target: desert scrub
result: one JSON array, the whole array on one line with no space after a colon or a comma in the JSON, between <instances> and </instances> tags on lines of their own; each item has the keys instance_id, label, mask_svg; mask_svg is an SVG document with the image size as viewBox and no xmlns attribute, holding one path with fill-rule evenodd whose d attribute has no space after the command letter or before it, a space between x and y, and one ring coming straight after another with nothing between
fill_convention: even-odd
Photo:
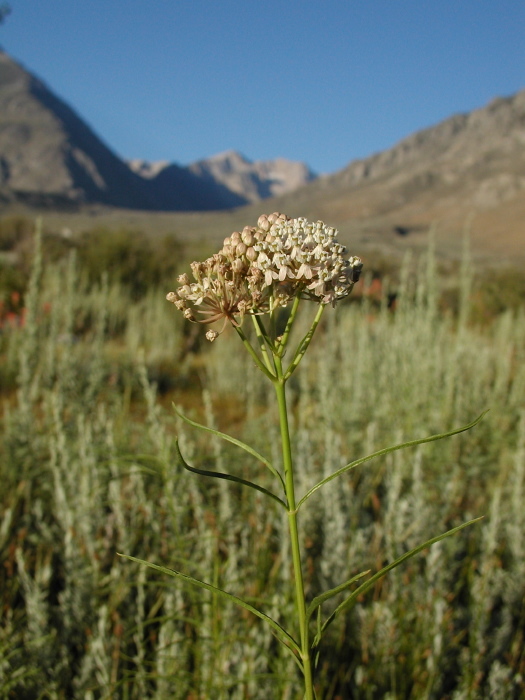
<instances>
[{"instance_id":1,"label":"desert scrub","mask_svg":"<svg viewBox=\"0 0 525 700\"><path fill-rule=\"evenodd\" d=\"M174 415L152 380L161 361L178 382L183 319L154 289L137 305L113 276L89 285L75 260L52 264L43 257L42 267L34 257L32 293L33 324L0 333L0 346L18 393L2 394L0 422L0 697L32 700L37 697L107 700L186 700L190 697L223 700L294 700L302 695L297 663L260 620L230 603L145 568L139 579L135 565L123 566L115 551L185 571L250 601L276 620L295 620L288 554L286 511L257 491L223 480L201 478L176 467L175 433L185 460L203 470L231 471L253 481L257 464L250 456L211 433L198 432ZM394 453L330 482L311 497L300 514L307 600L366 569L378 570L390 558L481 513L487 513L486 526L464 529L396 569L325 631L315 676L318 698L441 700L521 700L525 691L523 541L525 345L525 313L508 311L483 328L455 320L436 311L434 267L423 259L400 290L395 312L384 302L378 312L365 299L326 310L303 361L286 385L296 485L299 494L355 457L468 420L482 405L492 408L481 430ZM231 433L279 466L280 450L274 386L241 349L237 333L230 327L198 357L199 374L190 395L184 388L175 395L191 418ZM303 302L289 342L306 335L310 302ZM274 488L272 472L263 468L256 479L268 489ZM343 594L323 606L340 604Z\"/></svg>"},{"instance_id":2,"label":"desert scrub","mask_svg":"<svg viewBox=\"0 0 525 700\"><path fill-rule=\"evenodd\" d=\"M260 217L255 227L248 226L226 238L220 251L203 262L191 264L193 280L185 273L179 277L179 288L166 296L189 321L221 326L207 330L206 338L213 343L228 325L232 325L254 365L273 385L278 411L281 454L277 464L247 444L210 426L200 424L180 414L180 418L192 426L235 445L259 461L273 476L272 488L231 473L205 470L190 466L178 447L179 460L187 471L206 476L225 480L253 489L283 509L287 523L287 545L283 552L283 564L290 572L288 591L284 593L282 610L274 599L277 615L269 615L250 600L233 594L218 586L151 562L139 562L247 610L267 623L276 639L291 655L303 676L305 700L315 700L314 673L320 654L319 649L324 633L341 613L350 611L364 594L389 572L430 546L458 532L475 520L463 523L406 551L396 545L406 526L406 518L394 504L400 495L401 481L393 479L394 496L387 550L387 563L374 573L369 569L342 580L326 567L322 567L317 579L325 584L324 590L307 593L298 514L305 503L324 486L329 508L340 496L329 483L371 459L452 436L474 427L481 417L461 428L381 449L338 468L316 475L300 498L296 491L297 473L285 386L305 356L326 307L345 299L359 279L363 265L359 257L349 256L337 239L337 231L321 222L312 223L302 218L292 219L278 212ZM315 316L305 334L292 344L291 338L302 302L314 302ZM329 541L333 524L328 514L321 524ZM251 319L254 334L251 339L242 327L244 319ZM290 598L294 601L293 622L286 603ZM337 538L333 538L333 549L339 548ZM141 560L124 554L135 562Z\"/></svg>"}]
</instances>

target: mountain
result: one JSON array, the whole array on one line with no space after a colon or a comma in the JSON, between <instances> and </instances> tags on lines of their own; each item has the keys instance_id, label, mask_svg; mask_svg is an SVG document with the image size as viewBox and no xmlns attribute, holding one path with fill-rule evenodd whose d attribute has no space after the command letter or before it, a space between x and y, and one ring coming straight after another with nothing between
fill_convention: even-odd
<instances>
[{"instance_id":1,"label":"mountain","mask_svg":"<svg viewBox=\"0 0 525 700\"><path fill-rule=\"evenodd\" d=\"M74 111L42 82L15 62L5 52L0 52L0 197L5 201L16 200L39 206L53 207L66 204L97 203L123 208L170 211L222 209L246 204L246 200L232 192L220 183L201 179L186 168L173 164L147 176L133 171L129 165L115 155Z\"/></svg>"},{"instance_id":2,"label":"mountain","mask_svg":"<svg viewBox=\"0 0 525 700\"><path fill-rule=\"evenodd\" d=\"M293 191L314 180L316 176L305 163L279 158L273 160L252 162L238 152L230 150L192 164L187 168L193 173L201 178L219 183L223 185L249 202L254 202L274 196L278 196Z\"/></svg>"},{"instance_id":3,"label":"mountain","mask_svg":"<svg viewBox=\"0 0 525 700\"><path fill-rule=\"evenodd\" d=\"M354 161L337 173L316 178L304 164L281 160L253 162L232 150L184 167L173 163L120 160L93 132L74 111L43 84L4 53L0 53L0 202L22 201L34 206L60 207L65 203L98 203L137 211L216 211L224 208L223 221L256 220L261 210L280 210L292 215L325 220L338 227L344 236L365 247L380 247L385 254L425 241L429 227L435 224L438 246L444 254L457 255L465 228L470 227L475 247L498 259L525 259L525 90L509 97L497 98L484 107L465 114L459 114L405 138L388 150ZM260 200L270 196L271 200L261 207Z\"/></svg>"},{"instance_id":4,"label":"mountain","mask_svg":"<svg viewBox=\"0 0 525 700\"><path fill-rule=\"evenodd\" d=\"M274 208L295 215L301 214L334 222L342 229L350 228L364 241L375 242L383 248L396 238L415 239L426 237L429 227L434 224L443 250L457 251L465 227L470 227L476 244L499 255L503 247L511 258L515 255L525 258L525 90L512 96L494 99L486 106L466 114L458 114L436 125L413 134L389 149L366 158L354 161L337 173L321 178L293 193L276 199L272 204Z\"/></svg>"},{"instance_id":5,"label":"mountain","mask_svg":"<svg viewBox=\"0 0 525 700\"><path fill-rule=\"evenodd\" d=\"M144 161L132 161L128 164L114 154L76 113L41 81L0 50L0 199L21 201L36 205L59 206L65 204L96 203L125 208L169 211L216 210L241 206L259 197L285 191L306 181L311 175L306 166L282 160L264 164L252 164L253 178L248 177L249 162L241 158L242 174L227 177L206 161L189 168L167 163L149 164Z\"/></svg>"}]
</instances>

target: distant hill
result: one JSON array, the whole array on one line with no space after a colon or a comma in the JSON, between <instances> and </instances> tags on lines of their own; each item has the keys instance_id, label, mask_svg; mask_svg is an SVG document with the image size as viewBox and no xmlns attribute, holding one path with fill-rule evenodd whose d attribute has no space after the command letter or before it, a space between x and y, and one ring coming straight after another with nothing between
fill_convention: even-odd
<instances>
[{"instance_id":1,"label":"distant hill","mask_svg":"<svg viewBox=\"0 0 525 700\"><path fill-rule=\"evenodd\" d=\"M404 139L392 148L364 159L354 161L341 171L319 179L295 192L276 199L272 204L276 208L294 215L302 214L335 222L342 228L349 226L369 243L375 241L383 247L395 238L415 238L425 236L430 225L435 224L443 247L457 248L461 244L462 232L468 226L472 228L475 244L486 250L492 249L500 258L503 248L511 256L525 257L525 90L513 96L495 99L486 106L466 114L455 115L437 125L418 132Z\"/></svg>"},{"instance_id":2,"label":"distant hill","mask_svg":"<svg viewBox=\"0 0 525 700\"><path fill-rule=\"evenodd\" d=\"M190 165L189 170L201 178L217 182L223 185L243 198L248 202L254 202L274 196L278 196L293 191L313 180L317 177L305 163L280 158L266 161L258 161L252 162L238 152L231 150L200 161Z\"/></svg>"},{"instance_id":3,"label":"distant hill","mask_svg":"<svg viewBox=\"0 0 525 700\"><path fill-rule=\"evenodd\" d=\"M123 209L167 212L232 210L247 205L246 211L232 213L232 220L256 220L258 210L280 210L292 215L323 219L352 234L353 240L366 247L378 246L384 251L406 249L404 242L424 242L429 226L436 223L442 253L456 255L466 226L471 226L475 247L501 259L525 259L525 91L491 101L488 105L467 114L460 114L405 138L388 150L353 162L337 173L316 178L306 165L281 159L252 162L235 151L228 151L185 167L168 162L122 161L93 132L78 115L43 84L4 53L0 52L0 204L20 200L34 207L60 208L65 204L101 204ZM262 207L259 201L271 197Z\"/></svg>"},{"instance_id":4,"label":"distant hill","mask_svg":"<svg viewBox=\"0 0 525 700\"><path fill-rule=\"evenodd\" d=\"M31 204L53 206L89 202L134 209L163 210L219 209L244 204L245 200L239 197L218 183L201 180L185 168L172 164L153 178L145 178L131 170L127 164L115 155L68 105L56 96L38 79L24 69L4 53L0 51L0 192L5 200L20 200Z\"/></svg>"},{"instance_id":5,"label":"distant hill","mask_svg":"<svg viewBox=\"0 0 525 700\"><path fill-rule=\"evenodd\" d=\"M41 81L19 65L4 52L0 52L0 198L6 201L16 200L35 205L60 206L65 204L96 203L126 208L169 211L216 210L241 206L255 199L289 190L311 179L312 175L305 165L273 160L270 164L253 164L253 183L245 187L239 185L246 177L249 161L239 159L243 173L227 177L215 167L221 158L203 162L189 168L167 163L150 165L142 161L125 162L115 155L74 111Z\"/></svg>"}]
</instances>

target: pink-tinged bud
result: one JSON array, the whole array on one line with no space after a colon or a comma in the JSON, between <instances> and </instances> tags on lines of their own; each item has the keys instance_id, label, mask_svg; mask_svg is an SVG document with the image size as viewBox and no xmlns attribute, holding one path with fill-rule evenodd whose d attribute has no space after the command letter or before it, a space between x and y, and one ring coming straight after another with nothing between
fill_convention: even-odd
<instances>
[{"instance_id":1,"label":"pink-tinged bud","mask_svg":"<svg viewBox=\"0 0 525 700\"><path fill-rule=\"evenodd\" d=\"M266 215L261 215L258 220L258 226L260 229L264 231L268 231L270 227L271 223Z\"/></svg>"},{"instance_id":2,"label":"pink-tinged bud","mask_svg":"<svg viewBox=\"0 0 525 700\"><path fill-rule=\"evenodd\" d=\"M236 231L231 234L230 239L232 247L233 246L237 245L241 240L241 234Z\"/></svg>"},{"instance_id":3,"label":"pink-tinged bud","mask_svg":"<svg viewBox=\"0 0 525 700\"><path fill-rule=\"evenodd\" d=\"M242 233L241 235L242 241L246 246L252 246L256 240L254 235L251 229L247 229L245 228Z\"/></svg>"},{"instance_id":4,"label":"pink-tinged bud","mask_svg":"<svg viewBox=\"0 0 525 700\"><path fill-rule=\"evenodd\" d=\"M230 239L230 237L226 237L223 242L224 247L225 246L229 246L231 242Z\"/></svg>"},{"instance_id":5,"label":"pink-tinged bud","mask_svg":"<svg viewBox=\"0 0 525 700\"><path fill-rule=\"evenodd\" d=\"M249 261L252 262L256 260L258 256L258 254L252 246L248 247L246 251L246 256Z\"/></svg>"},{"instance_id":6,"label":"pink-tinged bud","mask_svg":"<svg viewBox=\"0 0 525 700\"><path fill-rule=\"evenodd\" d=\"M236 245L235 252L237 256L241 256L245 254L247 247L243 242L240 242Z\"/></svg>"},{"instance_id":7,"label":"pink-tinged bud","mask_svg":"<svg viewBox=\"0 0 525 700\"><path fill-rule=\"evenodd\" d=\"M211 342L212 342L218 337L219 333L216 331L212 330L208 330L205 335L206 339Z\"/></svg>"},{"instance_id":8,"label":"pink-tinged bud","mask_svg":"<svg viewBox=\"0 0 525 700\"><path fill-rule=\"evenodd\" d=\"M231 245L225 245L222 250L222 254L226 257L231 257L233 254L233 249Z\"/></svg>"}]
</instances>

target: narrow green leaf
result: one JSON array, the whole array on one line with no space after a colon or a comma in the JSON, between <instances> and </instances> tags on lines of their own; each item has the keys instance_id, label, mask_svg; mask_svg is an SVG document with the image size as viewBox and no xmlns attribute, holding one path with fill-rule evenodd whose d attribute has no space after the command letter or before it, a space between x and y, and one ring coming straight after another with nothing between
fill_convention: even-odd
<instances>
[{"instance_id":1,"label":"narrow green leaf","mask_svg":"<svg viewBox=\"0 0 525 700\"><path fill-rule=\"evenodd\" d=\"M466 425L448 432L406 442L390 447L384 448L367 456L354 461L348 464L318 483L307 492L299 501L296 508L298 510L309 497L325 484L346 472L355 468L360 465L377 457L402 449L446 438L466 431L478 424L489 410L486 410L477 418L472 422Z\"/></svg>"},{"instance_id":2,"label":"narrow green leaf","mask_svg":"<svg viewBox=\"0 0 525 700\"><path fill-rule=\"evenodd\" d=\"M247 610L269 624L275 634L276 638L288 649L293 649L296 653L300 655L300 648L298 642L278 623L270 617L242 599L217 587L189 576L181 572L174 570L145 561L129 555L118 553L118 555L124 558L146 566L161 573L180 579L189 584L209 591L221 598L229 601Z\"/></svg>"},{"instance_id":3,"label":"narrow green leaf","mask_svg":"<svg viewBox=\"0 0 525 700\"><path fill-rule=\"evenodd\" d=\"M355 582L364 576L369 574L371 570L367 570L358 574L334 588L327 591L313 599L309 605L306 612L307 620L311 617L315 610L319 607L326 601L343 591Z\"/></svg>"},{"instance_id":4,"label":"narrow green leaf","mask_svg":"<svg viewBox=\"0 0 525 700\"><path fill-rule=\"evenodd\" d=\"M272 474L278 478L284 489L285 487L283 478L279 472L275 469L268 459L267 459L250 446L243 442L229 435L194 421L183 415L173 403L172 405L174 410L179 417L189 425L196 428L213 434L239 447L254 457L265 465L270 470Z\"/></svg>"},{"instance_id":5,"label":"narrow green leaf","mask_svg":"<svg viewBox=\"0 0 525 700\"><path fill-rule=\"evenodd\" d=\"M352 607L360 596L364 594L381 578L404 562L420 552L441 540L453 535L468 526L483 519L483 516L471 520L444 533L427 541L406 553L379 571L355 590L352 594L341 603L327 619L323 625L321 631L322 634L339 613ZM321 639L316 637L318 644Z\"/></svg>"},{"instance_id":6,"label":"narrow green leaf","mask_svg":"<svg viewBox=\"0 0 525 700\"><path fill-rule=\"evenodd\" d=\"M287 504L279 497L265 488L251 481L230 474L214 471L202 470L188 465L181 453L177 439L176 438L175 443L176 450L184 468L191 472L201 475L211 477L232 481L252 488L262 493L275 500L287 510L288 508Z\"/></svg>"}]
</instances>

